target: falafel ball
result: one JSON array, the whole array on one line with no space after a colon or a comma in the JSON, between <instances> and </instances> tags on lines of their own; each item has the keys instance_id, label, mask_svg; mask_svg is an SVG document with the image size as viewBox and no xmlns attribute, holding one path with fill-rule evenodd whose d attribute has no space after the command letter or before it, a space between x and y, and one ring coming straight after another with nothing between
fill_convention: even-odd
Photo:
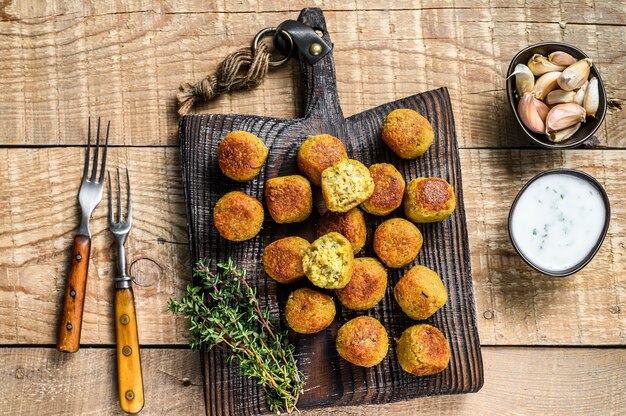
<instances>
[{"instance_id":1,"label":"falafel ball","mask_svg":"<svg viewBox=\"0 0 626 416\"><path fill-rule=\"evenodd\" d=\"M393 165L386 163L375 164L370 166L369 170L374 182L374 191L370 197L360 205L364 210L372 215L383 216L387 215L399 207L402 203L402 199L404 194L406 183L400 172L393 166Z\"/></svg>"},{"instance_id":2,"label":"falafel ball","mask_svg":"<svg viewBox=\"0 0 626 416\"><path fill-rule=\"evenodd\" d=\"M292 236L277 240L271 243L264 249L263 258L263 265L266 273L277 282L286 284L294 282L304 277L304 273L302 265L302 260L305 250L309 247L309 242L301 237Z\"/></svg>"},{"instance_id":3,"label":"falafel ball","mask_svg":"<svg viewBox=\"0 0 626 416\"><path fill-rule=\"evenodd\" d=\"M413 375L420 376L434 375L442 371L448 366L450 358L450 349L449 344L445 337L438 328L427 324L420 324L409 327L405 330L398 341L396 349L398 361L403 370Z\"/></svg>"},{"instance_id":4,"label":"falafel ball","mask_svg":"<svg viewBox=\"0 0 626 416\"><path fill-rule=\"evenodd\" d=\"M385 119L382 129L382 139L391 150L400 157L404 159L414 159L425 153L432 144L434 140L434 131L429 121L416 111L409 109L398 109L391 112Z\"/></svg>"},{"instance_id":5,"label":"falafel ball","mask_svg":"<svg viewBox=\"0 0 626 416\"><path fill-rule=\"evenodd\" d=\"M448 294L444 285L438 274L434 271L422 265L417 265L413 267L399 280L394 288L394 296L400 307L411 319L418 320L424 320L430 317L442 307L448 301Z\"/></svg>"},{"instance_id":6,"label":"falafel ball","mask_svg":"<svg viewBox=\"0 0 626 416\"><path fill-rule=\"evenodd\" d=\"M305 174L312 183L317 186L321 186L321 175L323 170L331 166L348 157L345 147L342 141L336 137L326 134L321 134L308 137L302 144L297 155L297 163L301 172Z\"/></svg>"},{"instance_id":7,"label":"falafel ball","mask_svg":"<svg viewBox=\"0 0 626 416\"><path fill-rule=\"evenodd\" d=\"M379 225L374 234L373 241L373 248L376 254L385 265L391 268L401 268L406 266L412 262L416 257L421 249L423 244L423 237L419 229L412 223L402 218L392 218Z\"/></svg>"},{"instance_id":8,"label":"falafel ball","mask_svg":"<svg viewBox=\"0 0 626 416\"><path fill-rule=\"evenodd\" d=\"M331 232L315 240L307 249L304 254L302 262L305 274L314 285L322 288L331 289L341 289L347 285L352 275L354 259L352 246L346 238L337 232Z\"/></svg>"},{"instance_id":9,"label":"falafel ball","mask_svg":"<svg viewBox=\"0 0 626 416\"><path fill-rule=\"evenodd\" d=\"M378 260L368 257L354 258L354 270L351 278L347 286L341 289L336 292L340 301L346 308L359 311L366 310L373 307L384 297L387 285L387 271Z\"/></svg>"},{"instance_id":10,"label":"falafel ball","mask_svg":"<svg viewBox=\"0 0 626 416\"><path fill-rule=\"evenodd\" d=\"M381 323L374 318L367 316L360 316L345 323L337 332L336 347L338 354L347 361L355 365L365 367L371 367L380 363L385 357L388 351L388 336L387 332Z\"/></svg>"},{"instance_id":11,"label":"falafel ball","mask_svg":"<svg viewBox=\"0 0 626 416\"><path fill-rule=\"evenodd\" d=\"M330 211L337 212L346 212L355 207L370 197L374 191L374 181L369 172L368 168L358 161L350 159L345 159L326 169L322 173L322 193L327 207Z\"/></svg>"},{"instance_id":12,"label":"falafel ball","mask_svg":"<svg viewBox=\"0 0 626 416\"><path fill-rule=\"evenodd\" d=\"M265 196L266 202L270 215L276 223L294 223L301 222L307 219L312 211L312 190L309 182L305 177L298 175L291 175L289 176L277 177L267 180L265 186Z\"/></svg>"},{"instance_id":13,"label":"falafel ball","mask_svg":"<svg viewBox=\"0 0 626 416\"><path fill-rule=\"evenodd\" d=\"M316 229L317 237L320 237L331 232L337 232L341 234L349 240L352 246L354 254L360 251L366 243L367 231L364 215L358 208L354 208L344 213L336 213L329 210L319 218Z\"/></svg>"},{"instance_id":14,"label":"falafel ball","mask_svg":"<svg viewBox=\"0 0 626 416\"><path fill-rule=\"evenodd\" d=\"M417 223L429 223L441 221L447 219L454 212L456 205L456 199L453 187L446 181L440 178L430 177L413 179L407 186L404 198L404 209L406 217L410 220Z\"/></svg>"},{"instance_id":15,"label":"falafel ball","mask_svg":"<svg viewBox=\"0 0 626 416\"><path fill-rule=\"evenodd\" d=\"M218 165L225 176L236 181L243 182L251 180L258 175L268 156L268 149L262 140L255 135L245 131L234 131L225 136L218 146L217 153Z\"/></svg>"},{"instance_id":16,"label":"falafel ball","mask_svg":"<svg viewBox=\"0 0 626 416\"><path fill-rule=\"evenodd\" d=\"M264 212L262 204L256 198L239 191L232 191L221 197L217 202L214 208L213 220L215 226L222 237L228 240L237 242L251 239L258 234L261 229L264 218Z\"/></svg>"},{"instance_id":17,"label":"falafel ball","mask_svg":"<svg viewBox=\"0 0 626 416\"><path fill-rule=\"evenodd\" d=\"M294 291L290 294L286 303L285 312L286 319L290 328L296 332L302 334L311 334L319 332L328 327L332 322L336 313L335 305L332 297L309 288L301 288Z\"/></svg>"}]
</instances>

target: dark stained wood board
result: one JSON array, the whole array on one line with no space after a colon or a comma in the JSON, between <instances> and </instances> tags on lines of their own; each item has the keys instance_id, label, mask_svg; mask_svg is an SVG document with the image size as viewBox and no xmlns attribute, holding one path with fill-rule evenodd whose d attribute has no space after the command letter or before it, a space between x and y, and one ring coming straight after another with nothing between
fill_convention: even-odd
<instances>
[{"instance_id":1,"label":"dark stained wood board","mask_svg":"<svg viewBox=\"0 0 626 416\"><path fill-rule=\"evenodd\" d=\"M449 293L449 300L444 307L426 322L439 327L450 343L452 354L449 367L438 375L426 377L412 376L401 369L396 359L394 338L399 338L403 330L416 323L404 314L393 298L393 286L407 269L389 269L389 282L386 297L366 314L380 320L387 330L391 339L389 353L381 364L369 369L354 366L341 359L335 351L334 341L338 328L348 320L362 313L346 310L337 300L337 317L329 329L314 335L298 335L291 332L290 337L295 344L299 365L308 380L297 407L302 408L393 402L422 396L476 392L483 385L483 369L477 330L458 148L449 96L446 88L427 92L382 105L347 118L343 116L337 93L333 58L331 53L312 66L301 59L305 105L305 117L291 120L249 115L192 115L183 117L180 124L181 155L193 262L204 257L222 261L230 257L239 265L246 268L248 279L257 286L260 299L282 326L287 328L283 313L288 294L297 287L310 284L306 281L295 285L279 285L263 273L262 252L266 244L288 235L300 235L312 240L316 214L302 224L276 225L267 213L261 234L246 242L234 243L221 238L212 224L212 208L220 197L231 190L241 190L264 202L263 187L266 180L276 176L297 173L296 154L301 143L310 135L326 133L340 137L345 143L349 156L367 165L379 162L393 163L408 180L421 176L443 177L452 184L457 193L457 209L450 219L439 223L418 225L424 236L424 245L415 263L428 266L439 273ZM242 415L267 413L264 394L253 381L240 376L237 363L228 363L222 350L207 351L204 362L207 413L213 415ZM395 108L413 108L428 118L435 131L435 142L425 155L409 162L398 158L381 142L380 133L384 117ZM245 184L233 182L220 172L216 159L216 148L225 135L234 130L244 130L258 135L269 148L268 161L257 178ZM324 31L324 40L331 44L322 13L319 9L304 9L298 20ZM403 215L400 209L384 218L367 215L368 243L358 256L375 256L371 247L371 237L377 225L387 218Z\"/></svg>"}]
</instances>

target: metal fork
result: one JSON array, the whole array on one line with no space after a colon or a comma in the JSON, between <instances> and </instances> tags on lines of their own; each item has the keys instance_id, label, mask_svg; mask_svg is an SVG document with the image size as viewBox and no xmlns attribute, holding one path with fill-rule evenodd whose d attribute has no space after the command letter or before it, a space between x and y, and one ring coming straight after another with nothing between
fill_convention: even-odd
<instances>
[{"instance_id":1,"label":"metal fork","mask_svg":"<svg viewBox=\"0 0 626 416\"><path fill-rule=\"evenodd\" d=\"M118 208L117 217L114 213L113 196L110 173L108 173L109 206L109 228L116 241L118 249L118 274L115 280L115 314L119 400L121 409L128 413L138 413L144 406L144 396L142 375L134 297L131 284L132 278L128 275L126 258L124 246L132 225L131 187L128 169L126 169L127 206L125 218L123 214L119 168L117 174L117 190Z\"/></svg>"},{"instance_id":2,"label":"metal fork","mask_svg":"<svg viewBox=\"0 0 626 416\"><path fill-rule=\"evenodd\" d=\"M89 118L88 125L88 141L81 184L78 197L82 214L81 223L74 239L72 255L72 261L69 271L67 287L65 291L63 309L59 324L57 347L62 352L75 352L79 349L85 293L91 243L91 236L89 228L89 222L92 212L101 200L110 126L110 120L107 125L106 139L100 167L100 175L97 177L98 160L100 145L100 117L98 123L95 148L90 177L88 177L91 145L91 124Z\"/></svg>"}]
</instances>

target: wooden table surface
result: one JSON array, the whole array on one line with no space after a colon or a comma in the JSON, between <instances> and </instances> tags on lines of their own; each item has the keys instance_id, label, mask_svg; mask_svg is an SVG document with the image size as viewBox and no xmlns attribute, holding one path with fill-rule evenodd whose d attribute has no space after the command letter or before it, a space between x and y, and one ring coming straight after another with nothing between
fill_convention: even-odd
<instances>
[{"instance_id":1,"label":"wooden table surface","mask_svg":"<svg viewBox=\"0 0 626 416\"><path fill-rule=\"evenodd\" d=\"M316 4L323 8L334 45L339 92L346 116L385 102L441 86L449 87L455 114L461 159L476 303L485 370L485 385L479 393L462 396L434 397L387 405L337 408L332 412L341 415L391 414L486 415L519 414L626 414L626 119L622 110L626 97L626 4L622 1L461 1L326 1ZM134 181L134 226L127 245L130 268L140 285L135 287L147 402L142 414L201 414L205 408L199 354L187 349L187 323L164 311L168 298L179 297L190 280L190 261L178 147L175 94L181 81L196 81L211 71L224 56L249 42L258 30L297 17L301 8L314 5L300 0L128 1L0 2L0 361L0 414L120 414L117 402L112 295L113 242L107 228L106 203L99 204L92 218L93 244L85 306L81 351L70 355L54 350L56 326L69 262L70 246L80 217L76 197L80 180L88 114L112 119L108 167L127 166ZM591 144L576 150L550 151L533 148L520 132L506 101L504 74L513 55L528 44L553 40L575 44L592 57L604 80L609 100L607 118ZM532 271L514 252L505 229L510 204L521 186L536 173L554 167L576 168L593 174L605 187L613 204L609 234L595 259L582 271L565 279L550 279ZM297 63L293 62L272 72L260 88L221 97L197 111L294 117L302 111ZM302 412L307 415L329 414L326 410Z\"/></svg>"}]
</instances>

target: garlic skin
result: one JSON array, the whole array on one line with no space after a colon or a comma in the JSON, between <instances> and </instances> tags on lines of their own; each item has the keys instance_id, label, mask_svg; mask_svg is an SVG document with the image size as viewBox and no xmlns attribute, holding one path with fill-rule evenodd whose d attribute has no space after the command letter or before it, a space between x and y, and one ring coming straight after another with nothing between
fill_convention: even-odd
<instances>
[{"instance_id":1,"label":"garlic skin","mask_svg":"<svg viewBox=\"0 0 626 416\"><path fill-rule=\"evenodd\" d=\"M593 77L589 82L586 89L584 97L583 106L588 116L596 117L596 115L599 105L599 87L597 78Z\"/></svg>"},{"instance_id":2,"label":"garlic skin","mask_svg":"<svg viewBox=\"0 0 626 416\"><path fill-rule=\"evenodd\" d=\"M534 99L533 93L525 93L520 99L518 105L518 114L524 125L533 132L542 134L545 133L545 124L540 116L534 103L535 97Z\"/></svg>"},{"instance_id":3,"label":"garlic skin","mask_svg":"<svg viewBox=\"0 0 626 416\"><path fill-rule=\"evenodd\" d=\"M549 72L562 71L565 69L565 66L557 65L549 61L545 56L538 54L534 54L529 60L527 65L534 75L539 76Z\"/></svg>"},{"instance_id":4,"label":"garlic skin","mask_svg":"<svg viewBox=\"0 0 626 416\"><path fill-rule=\"evenodd\" d=\"M560 65L566 67L571 65L578 61L578 60L571 55L565 52L561 51L557 51L548 55L548 60L552 63L556 65Z\"/></svg>"},{"instance_id":5,"label":"garlic skin","mask_svg":"<svg viewBox=\"0 0 626 416\"><path fill-rule=\"evenodd\" d=\"M574 135L578 131L582 124L581 122L567 128L554 132L547 134L550 141L557 143L564 141Z\"/></svg>"},{"instance_id":6,"label":"garlic skin","mask_svg":"<svg viewBox=\"0 0 626 416\"><path fill-rule=\"evenodd\" d=\"M563 70L558 80L558 84L560 88L566 91L571 91L581 87L589 77L590 69L592 62L590 59L586 58L576 62Z\"/></svg>"},{"instance_id":7,"label":"garlic skin","mask_svg":"<svg viewBox=\"0 0 626 416\"><path fill-rule=\"evenodd\" d=\"M515 83L517 92L520 96L524 94L533 90L535 83L535 77L528 67L523 64L517 64L513 73L508 77L515 76Z\"/></svg>"},{"instance_id":8,"label":"garlic skin","mask_svg":"<svg viewBox=\"0 0 626 416\"><path fill-rule=\"evenodd\" d=\"M561 103L566 103L573 102L577 92L571 91L566 91L559 89L557 89L552 91L547 95L545 99L545 103L549 105L553 105Z\"/></svg>"},{"instance_id":9,"label":"garlic skin","mask_svg":"<svg viewBox=\"0 0 626 416\"><path fill-rule=\"evenodd\" d=\"M534 104L538 114L542 121L545 123L546 118L549 111L550 110L548 106L542 101L535 98L534 97L533 102Z\"/></svg>"},{"instance_id":10,"label":"garlic skin","mask_svg":"<svg viewBox=\"0 0 626 416\"><path fill-rule=\"evenodd\" d=\"M558 88L558 80L562 73L560 72L549 72L539 77L535 82L534 92L535 97L541 100L544 100L548 93L553 90Z\"/></svg>"},{"instance_id":11,"label":"garlic skin","mask_svg":"<svg viewBox=\"0 0 626 416\"><path fill-rule=\"evenodd\" d=\"M586 115L585 109L579 105L574 103L566 103L562 104L558 104L551 108L546 118L545 126L546 128L545 133L547 134L554 133L585 121Z\"/></svg>"},{"instance_id":12,"label":"garlic skin","mask_svg":"<svg viewBox=\"0 0 626 416\"><path fill-rule=\"evenodd\" d=\"M586 81L577 91L576 89L576 94L574 100L575 103L583 107L583 103L585 94L589 81Z\"/></svg>"}]
</instances>

